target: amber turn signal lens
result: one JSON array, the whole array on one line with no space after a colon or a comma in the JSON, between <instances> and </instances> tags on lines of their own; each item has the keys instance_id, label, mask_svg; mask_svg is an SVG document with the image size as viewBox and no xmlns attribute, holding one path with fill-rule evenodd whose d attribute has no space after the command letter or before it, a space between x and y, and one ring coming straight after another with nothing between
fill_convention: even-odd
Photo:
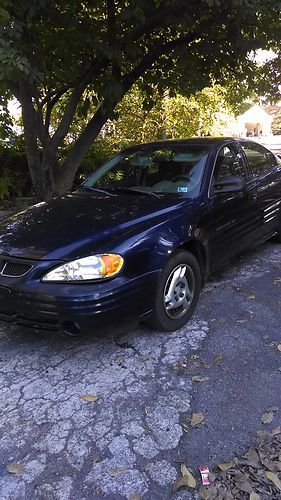
<instances>
[{"instance_id":1,"label":"amber turn signal lens","mask_svg":"<svg viewBox=\"0 0 281 500\"><path fill-rule=\"evenodd\" d=\"M100 255L101 263L102 261L103 275L105 277L109 277L113 276L119 272L123 265L124 260L123 259L120 255L116 254L103 254L105 255Z\"/></svg>"}]
</instances>

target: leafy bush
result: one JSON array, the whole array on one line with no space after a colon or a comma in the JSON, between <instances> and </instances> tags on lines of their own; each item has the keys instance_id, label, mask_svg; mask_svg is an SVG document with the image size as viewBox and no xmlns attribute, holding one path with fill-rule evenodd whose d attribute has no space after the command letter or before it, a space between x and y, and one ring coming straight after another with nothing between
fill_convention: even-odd
<instances>
[{"instance_id":1,"label":"leafy bush","mask_svg":"<svg viewBox=\"0 0 281 500\"><path fill-rule=\"evenodd\" d=\"M8 199L10 196L10 191L13 185L13 178L12 173L5 169L0 178L0 200Z\"/></svg>"},{"instance_id":2,"label":"leafy bush","mask_svg":"<svg viewBox=\"0 0 281 500\"><path fill-rule=\"evenodd\" d=\"M28 196L32 193L32 185L30 177L25 154L20 150L11 146L2 146L0 149L0 200L11 200L17 197Z\"/></svg>"}]
</instances>

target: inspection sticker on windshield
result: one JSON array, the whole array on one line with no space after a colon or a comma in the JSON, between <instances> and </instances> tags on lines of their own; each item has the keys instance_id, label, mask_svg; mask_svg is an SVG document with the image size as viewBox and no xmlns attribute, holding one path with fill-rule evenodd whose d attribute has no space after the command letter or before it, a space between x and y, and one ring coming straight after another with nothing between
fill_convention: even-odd
<instances>
[{"instance_id":1,"label":"inspection sticker on windshield","mask_svg":"<svg viewBox=\"0 0 281 500\"><path fill-rule=\"evenodd\" d=\"M183 186L179 186L177 189L177 192L184 193L188 192L188 188Z\"/></svg>"}]
</instances>

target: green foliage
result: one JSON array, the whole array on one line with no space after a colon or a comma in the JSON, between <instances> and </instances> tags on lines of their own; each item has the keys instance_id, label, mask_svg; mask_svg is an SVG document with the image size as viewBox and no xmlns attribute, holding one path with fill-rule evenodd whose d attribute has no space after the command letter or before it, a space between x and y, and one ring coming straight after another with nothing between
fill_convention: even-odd
<instances>
[{"instance_id":1,"label":"green foliage","mask_svg":"<svg viewBox=\"0 0 281 500\"><path fill-rule=\"evenodd\" d=\"M12 127L13 126L13 122L9 112L7 102L8 100L6 96L2 95L2 97L0 94L0 144L4 141L10 140L14 138L14 135Z\"/></svg>"},{"instance_id":2,"label":"green foliage","mask_svg":"<svg viewBox=\"0 0 281 500\"><path fill-rule=\"evenodd\" d=\"M6 199L10 197L10 189L12 188L13 184L13 178L12 173L6 170L4 170L1 175L0 180L0 200L2 200Z\"/></svg>"},{"instance_id":3,"label":"green foliage","mask_svg":"<svg viewBox=\"0 0 281 500\"><path fill-rule=\"evenodd\" d=\"M31 189L31 182L28 173L28 169L26 157L22 145L22 141L20 137L13 143L12 147L6 144L0 147L0 200L10 199L19 196L30 195Z\"/></svg>"},{"instance_id":4,"label":"green foliage","mask_svg":"<svg viewBox=\"0 0 281 500\"><path fill-rule=\"evenodd\" d=\"M153 99L156 103L149 110L143 105L145 101L145 94L138 86L134 86L117 107L118 118L107 123L102 132L95 141L78 172L78 179L82 178L119 150L128 146L143 142L147 142L166 138L171 139L196 136L203 136L208 134L216 136L233 134L235 119L233 111L227 102L226 90L218 85L203 90L188 98L177 94L173 97L169 97L167 93L161 97L156 93ZM79 120L76 124L76 131L79 127Z\"/></svg>"},{"instance_id":5,"label":"green foliage","mask_svg":"<svg viewBox=\"0 0 281 500\"><path fill-rule=\"evenodd\" d=\"M116 107L133 85L139 81L143 95L142 99L152 118L141 127L131 127L130 140L137 135L138 142L145 136L151 136L156 129L158 134L191 133L193 129L206 131L206 125L194 101L181 101L179 94L189 98L202 90L200 110L204 108L208 127L212 129L212 113L207 117L205 102L209 102L202 89L218 84L234 89L223 97L238 103L240 94L249 95L253 89L260 89L269 96L276 91L278 84L278 60L266 66L267 78L262 67L258 67L248 55L259 48L274 49L279 57L280 23L280 0L146 0L91 0L62 2L58 0L1 0L0 17L0 93L6 101L9 95L15 95L23 106L23 120L30 169L37 183L35 188L42 199L49 194L64 192L70 185L93 140L109 118L115 122ZM167 92L176 99L162 110L168 114L164 129L159 120L156 101ZM180 103L195 122L183 123L178 109ZM133 123L146 113L143 107L130 117ZM176 122L170 118L171 109L176 115ZM54 184L49 186L51 178Z\"/></svg>"}]
</instances>

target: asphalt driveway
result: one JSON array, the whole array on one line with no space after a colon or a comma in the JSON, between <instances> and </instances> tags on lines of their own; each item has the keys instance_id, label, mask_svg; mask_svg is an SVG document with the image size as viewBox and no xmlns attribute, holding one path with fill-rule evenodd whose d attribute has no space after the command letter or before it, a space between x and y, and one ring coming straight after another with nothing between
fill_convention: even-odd
<instances>
[{"instance_id":1,"label":"asphalt driveway","mask_svg":"<svg viewBox=\"0 0 281 500\"><path fill-rule=\"evenodd\" d=\"M183 329L171 334L152 332L143 327L123 332L113 330L105 338L89 337L74 338L34 335L0 325L0 496L2 500L38 499L59 500L97 498L114 499L179 499L197 498L192 492L181 491L173 496L172 487L183 462L195 472L200 464L213 465L243 451L253 442L256 431L264 426L260 420L264 412L273 405L279 407L269 428L281 424L281 353L277 348L281 341L281 245L269 243L231 263L206 284L195 318ZM191 426L190 419L193 413L202 413L204 418L196 428Z\"/></svg>"}]
</instances>

